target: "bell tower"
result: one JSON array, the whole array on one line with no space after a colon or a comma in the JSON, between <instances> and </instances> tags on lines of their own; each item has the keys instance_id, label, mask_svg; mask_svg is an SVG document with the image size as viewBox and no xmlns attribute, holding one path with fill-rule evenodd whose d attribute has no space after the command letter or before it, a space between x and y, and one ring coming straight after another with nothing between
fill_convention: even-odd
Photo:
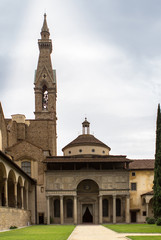
<instances>
[{"instance_id":1,"label":"bell tower","mask_svg":"<svg viewBox=\"0 0 161 240\"><path fill-rule=\"evenodd\" d=\"M56 124L56 96L57 92L56 83L56 70L52 70L51 56L50 56L52 52L52 41L53 40L49 39L50 35L49 29L47 24L46 15L45 13L44 15L44 20L43 25L41 31L41 39L38 40L39 50L39 57L38 62L37 69L35 72L35 80L34 82L35 86L34 91L35 89L35 119L38 120L38 119L43 120L51 120L55 121L55 126Z\"/></svg>"}]
</instances>

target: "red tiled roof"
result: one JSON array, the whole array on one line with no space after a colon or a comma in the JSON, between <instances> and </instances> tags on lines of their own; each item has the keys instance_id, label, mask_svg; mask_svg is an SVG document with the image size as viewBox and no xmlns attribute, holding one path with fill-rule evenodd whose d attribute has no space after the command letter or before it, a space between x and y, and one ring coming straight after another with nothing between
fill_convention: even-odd
<instances>
[{"instance_id":1,"label":"red tiled roof","mask_svg":"<svg viewBox=\"0 0 161 240\"><path fill-rule=\"evenodd\" d=\"M145 193L140 196L149 195L154 195L154 191L153 190L149 192L147 192Z\"/></svg>"},{"instance_id":2,"label":"red tiled roof","mask_svg":"<svg viewBox=\"0 0 161 240\"><path fill-rule=\"evenodd\" d=\"M155 161L154 159L139 159L135 160L132 160L134 161L129 164L129 169L133 170L148 169L154 169L154 165Z\"/></svg>"},{"instance_id":3,"label":"red tiled roof","mask_svg":"<svg viewBox=\"0 0 161 240\"><path fill-rule=\"evenodd\" d=\"M43 162L47 163L58 162L56 163L63 162L129 162L132 160L127 159L126 156L120 155L108 155L104 156L92 155L84 155L78 156L78 155L76 156L63 156L51 157L47 157Z\"/></svg>"},{"instance_id":4,"label":"red tiled roof","mask_svg":"<svg viewBox=\"0 0 161 240\"><path fill-rule=\"evenodd\" d=\"M88 134L84 134L80 135L75 139L67 145L62 149L64 151L66 148L83 145L84 146L90 145L91 146L101 146L109 149L110 151L110 147L109 147L105 144L93 136L94 135Z\"/></svg>"}]
</instances>

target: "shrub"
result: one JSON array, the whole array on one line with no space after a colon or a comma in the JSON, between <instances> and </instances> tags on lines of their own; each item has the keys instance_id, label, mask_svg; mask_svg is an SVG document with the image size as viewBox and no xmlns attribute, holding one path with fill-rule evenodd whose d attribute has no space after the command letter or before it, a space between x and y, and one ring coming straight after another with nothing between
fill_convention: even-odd
<instances>
[{"instance_id":1,"label":"shrub","mask_svg":"<svg viewBox=\"0 0 161 240\"><path fill-rule=\"evenodd\" d=\"M147 221L148 224L155 224L155 219L153 218L148 218Z\"/></svg>"},{"instance_id":2,"label":"shrub","mask_svg":"<svg viewBox=\"0 0 161 240\"><path fill-rule=\"evenodd\" d=\"M146 222L148 222L149 218L150 217L146 217Z\"/></svg>"},{"instance_id":3,"label":"shrub","mask_svg":"<svg viewBox=\"0 0 161 240\"><path fill-rule=\"evenodd\" d=\"M18 227L14 226L10 226L9 230L10 229L16 229Z\"/></svg>"},{"instance_id":4,"label":"shrub","mask_svg":"<svg viewBox=\"0 0 161 240\"><path fill-rule=\"evenodd\" d=\"M161 218L158 218L156 222L156 225L161 226Z\"/></svg>"}]
</instances>

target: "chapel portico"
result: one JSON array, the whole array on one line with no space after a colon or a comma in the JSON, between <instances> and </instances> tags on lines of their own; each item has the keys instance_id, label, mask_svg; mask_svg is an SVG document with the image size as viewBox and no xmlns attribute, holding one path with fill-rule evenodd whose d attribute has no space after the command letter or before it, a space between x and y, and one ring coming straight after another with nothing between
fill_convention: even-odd
<instances>
[{"instance_id":1,"label":"chapel portico","mask_svg":"<svg viewBox=\"0 0 161 240\"><path fill-rule=\"evenodd\" d=\"M102 191L98 189L98 192L88 192L91 185L85 185L88 183L94 183L93 180L85 179L80 184L86 190L79 193L79 184L78 186L77 191L47 191L47 224L54 223L64 224L71 223L77 224L90 223L96 224L124 222L129 223L130 219L129 218L129 196L128 191L109 191L107 194L107 191Z\"/></svg>"}]
</instances>

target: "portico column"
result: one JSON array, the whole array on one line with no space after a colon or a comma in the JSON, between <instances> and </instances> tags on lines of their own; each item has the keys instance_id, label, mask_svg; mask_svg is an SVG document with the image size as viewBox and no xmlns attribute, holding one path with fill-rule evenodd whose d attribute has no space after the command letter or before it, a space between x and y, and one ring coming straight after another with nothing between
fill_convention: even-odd
<instances>
[{"instance_id":1,"label":"portico column","mask_svg":"<svg viewBox=\"0 0 161 240\"><path fill-rule=\"evenodd\" d=\"M24 205L23 192L23 188L25 187L21 186L21 201L22 205L21 208L24 209Z\"/></svg>"},{"instance_id":2,"label":"portico column","mask_svg":"<svg viewBox=\"0 0 161 240\"><path fill-rule=\"evenodd\" d=\"M74 196L74 224L77 224L77 196Z\"/></svg>"},{"instance_id":3,"label":"portico column","mask_svg":"<svg viewBox=\"0 0 161 240\"><path fill-rule=\"evenodd\" d=\"M102 196L99 196L99 224L102 224Z\"/></svg>"},{"instance_id":4,"label":"portico column","mask_svg":"<svg viewBox=\"0 0 161 240\"><path fill-rule=\"evenodd\" d=\"M116 195L113 195L113 222L115 225L116 221Z\"/></svg>"},{"instance_id":5,"label":"portico column","mask_svg":"<svg viewBox=\"0 0 161 240\"><path fill-rule=\"evenodd\" d=\"M4 180L4 194L5 202L5 206L8 207L8 180L6 177Z\"/></svg>"},{"instance_id":6,"label":"portico column","mask_svg":"<svg viewBox=\"0 0 161 240\"><path fill-rule=\"evenodd\" d=\"M17 182L15 182L14 185L14 192L15 204L15 208L17 208Z\"/></svg>"},{"instance_id":7,"label":"portico column","mask_svg":"<svg viewBox=\"0 0 161 240\"><path fill-rule=\"evenodd\" d=\"M148 204L150 203L146 203L146 217L150 216L149 215L149 208Z\"/></svg>"},{"instance_id":8,"label":"portico column","mask_svg":"<svg viewBox=\"0 0 161 240\"><path fill-rule=\"evenodd\" d=\"M50 199L48 195L47 200L47 222L48 226L50 223L50 202L49 201Z\"/></svg>"},{"instance_id":9,"label":"portico column","mask_svg":"<svg viewBox=\"0 0 161 240\"><path fill-rule=\"evenodd\" d=\"M130 208L130 197L128 194L126 197L126 223L130 223L130 212L129 214Z\"/></svg>"},{"instance_id":10,"label":"portico column","mask_svg":"<svg viewBox=\"0 0 161 240\"><path fill-rule=\"evenodd\" d=\"M64 218L63 205L63 196L60 196L60 223L63 224L64 222Z\"/></svg>"}]
</instances>

